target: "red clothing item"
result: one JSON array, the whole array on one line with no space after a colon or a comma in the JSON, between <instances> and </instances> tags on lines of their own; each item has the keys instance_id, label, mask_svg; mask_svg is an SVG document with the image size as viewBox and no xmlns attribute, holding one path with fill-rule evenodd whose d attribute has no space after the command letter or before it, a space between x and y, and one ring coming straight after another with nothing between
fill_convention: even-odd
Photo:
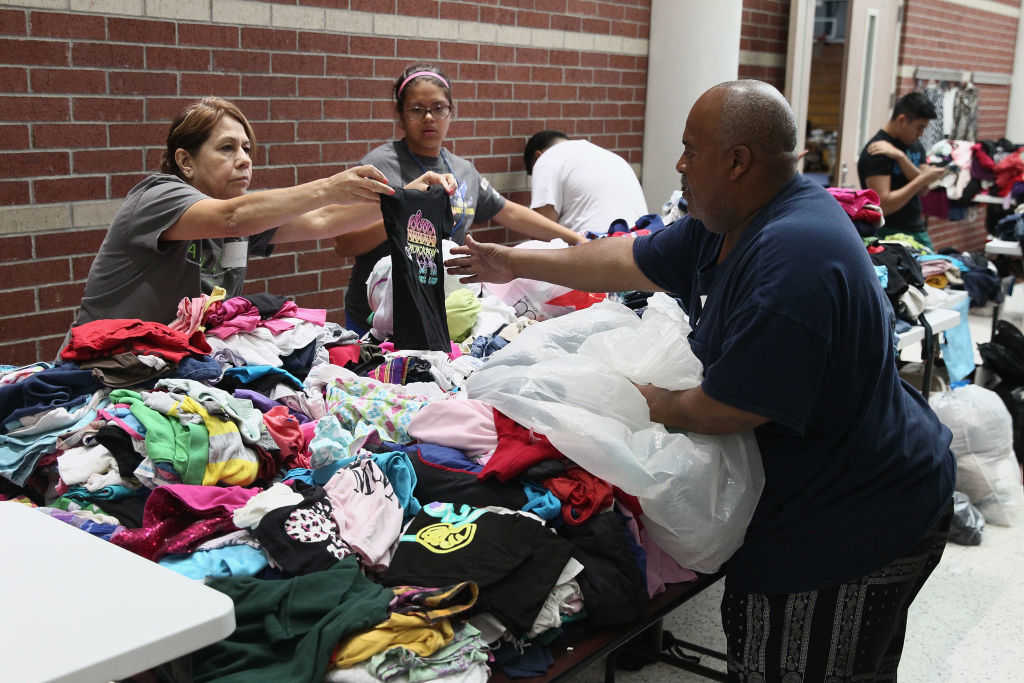
<instances>
[{"instance_id":1,"label":"red clothing item","mask_svg":"<svg viewBox=\"0 0 1024 683\"><path fill-rule=\"evenodd\" d=\"M197 331L189 337L161 323L147 322L137 319L100 319L71 328L71 339L68 345L61 353L62 359L76 362L109 357L122 352L130 352L140 355L156 355L176 364L189 355L209 355L212 350L201 331Z\"/></svg>"},{"instance_id":2,"label":"red clothing item","mask_svg":"<svg viewBox=\"0 0 1024 683\"><path fill-rule=\"evenodd\" d=\"M345 345L335 346L328 349L329 360L331 364L344 367L348 362L358 363L360 358L361 344L347 344Z\"/></svg>"},{"instance_id":3,"label":"red clothing item","mask_svg":"<svg viewBox=\"0 0 1024 683\"><path fill-rule=\"evenodd\" d=\"M295 464L296 459L304 450L306 443L298 421L288 410L285 406L276 406L262 415L264 422L271 436L277 445L281 453L279 461L288 467L300 466Z\"/></svg>"},{"instance_id":4,"label":"red clothing item","mask_svg":"<svg viewBox=\"0 0 1024 683\"><path fill-rule=\"evenodd\" d=\"M503 482L516 477L535 464L550 459L560 459L565 457L552 446L546 437L522 426L495 409L494 418L498 439L498 445L483 469L476 475L480 480L493 475Z\"/></svg>"},{"instance_id":5,"label":"red clothing item","mask_svg":"<svg viewBox=\"0 0 1024 683\"><path fill-rule=\"evenodd\" d=\"M563 475L545 480L543 484L562 502L562 517L567 524L579 525L587 521L590 517L611 505L613 497L613 490L610 484L576 465L567 469Z\"/></svg>"},{"instance_id":6,"label":"red clothing item","mask_svg":"<svg viewBox=\"0 0 1024 683\"><path fill-rule=\"evenodd\" d=\"M1004 197L1009 195L1015 183L1024 180L1024 160L1018 152L1012 152L995 165L994 171L996 184L999 188L999 194Z\"/></svg>"}]
</instances>

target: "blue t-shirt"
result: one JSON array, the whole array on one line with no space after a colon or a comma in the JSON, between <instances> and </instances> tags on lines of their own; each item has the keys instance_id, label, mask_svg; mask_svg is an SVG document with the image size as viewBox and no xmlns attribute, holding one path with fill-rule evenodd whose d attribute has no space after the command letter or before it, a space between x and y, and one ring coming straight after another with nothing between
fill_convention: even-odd
<instances>
[{"instance_id":1,"label":"blue t-shirt","mask_svg":"<svg viewBox=\"0 0 1024 683\"><path fill-rule=\"evenodd\" d=\"M835 584L870 572L909 551L950 503L956 464L949 450L951 435L918 392L901 380L896 365L890 309L862 242L842 208L825 190L798 174L756 215L733 250L720 265L715 263L723 240L694 218L684 218L661 232L635 240L634 260L651 281L680 297L692 321L691 346L704 365L703 391L721 402L771 419L755 431L766 473L766 485L743 544L727 565L728 581L734 590L765 593L798 592Z\"/></svg>"}]
</instances>

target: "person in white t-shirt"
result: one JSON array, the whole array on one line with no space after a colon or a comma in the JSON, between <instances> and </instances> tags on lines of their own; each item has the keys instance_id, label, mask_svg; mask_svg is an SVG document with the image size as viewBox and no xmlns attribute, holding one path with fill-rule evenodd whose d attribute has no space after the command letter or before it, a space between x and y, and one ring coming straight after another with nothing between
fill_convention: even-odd
<instances>
[{"instance_id":1,"label":"person in white t-shirt","mask_svg":"<svg viewBox=\"0 0 1024 683\"><path fill-rule=\"evenodd\" d=\"M546 130L534 134L525 145L524 160L527 174L532 176L532 191L530 207L550 219L578 233L589 231L602 234L607 232L611 223L617 219L624 219L630 228L638 218L649 213L642 189L633 170L624 158L586 140L569 140L565 134L558 131Z\"/></svg>"}]
</instances>

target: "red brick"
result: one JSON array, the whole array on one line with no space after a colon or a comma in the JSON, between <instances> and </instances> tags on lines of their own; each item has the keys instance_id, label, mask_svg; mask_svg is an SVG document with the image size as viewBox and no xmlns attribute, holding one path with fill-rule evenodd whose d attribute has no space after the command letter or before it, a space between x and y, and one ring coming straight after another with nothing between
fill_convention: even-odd
<instances>
[{"instance_id":1,"label":"red brick","mask_svg":"<svg viewBox=\"0 0 1024 683\"><path fill-rule=\"evenodd\" d=\"M41 12L31 12L31 35L39 37L64 38L85 38L102 40L106 38L106 25L103 17L78 14L72 14Z\"/></svg>"},{"instance_id":2,"label":"red brick","mask_svg":"<svg viewBox=\"0 0 1024 683\"><path fill-rule=\"evenodd\" d=\"M56 285L40 288L38 293L40 309L44 311L65 308L76 307L80 304L85 286L85 282L62 285Z\"/></svg>"},{"instance_id":3,"label":"red brick","mask_svg":"<svg viewBox=\"0 0 1024 683\"><path fill-rule=\"evenodd\" d=\"M0 63L23 65L38 65L65 66L69 65L68 54L68 43L61 41L52 41L17 39L0 39Z\"/></svg>"},{"instance_id":4,"label":"red brick","mask_svg":"<svg viewBox=\"0 0 1024 683\"><path fill-rule=\"evenodd\" d=\"M561 115L561 105L556 102L531 102L529 105L529 115L532 117L553 117Z\"/></svg>"},{"instance_id":5,"label":"red brick","mask_svg":"<svg viewBox=\"0 0 1024 683\"><path fill-rule=\"evenodd\" d=\"M196 100L193 98L173 98L151 97L146 99L146 120L166 122L165 126L169 125L169 122L175 119L184 109ZM158 140L152 142L157 143L166 140L166 127L165 132Z\"/></svg>"},{"instance_id":6,"label":"red brick","mask_svg":"<svg viewBox=\"0 0 1024 683\"><path fill-rule=\"evenodd\" d=\"M176 47L147 46L145 52L147 70L203 71L209 71L211 62L210 51L202 49L191 49Z\"/></svg>"},{"instance_id":7,"label":"red brick","mask_svg":"<svg viewBox=\"0 0 1024 683\"><path fill-rule=\"evenodd\" d=\"M562 115L570 118L583 118L591 116L591 104L587 102L567 102L562 105Z\"/></svg>"},{"instance_id":8,"label":"red brick","mask_svg":"<svg viewBox=\"0 0 1024 683\"><path fill-rule=\"evenodd\" d=\"M111 72L109 76L110 84L110 94L115 95L147 94L154 95L177 95L178 74L174 73L146 72Z\"/></svg>"},{"instance_id":9,"label":"red brick","mask_svg":"<svg viewBox=\"0 0 1024 683\"><path fill-rule=\"evenodd\" d=\"M309 77L301 77L298 79L299 93L299 97L341 98L345 97L348 93L347 83L345 79L334 77L323 78Z\"/></svg>"},{"instance_id":10,"label":"red brick","mask_svg":"<svg viewBox=\"0 0 1024 683\"><path fill-rule=\"evenodd\" d=\"M479 57L479 46L475 44L463 43L457 43L443 40L440 44L440 58L447 60L452 60L458 62L477 61Z\"/></svg>"},{"instance_id":11,"label":"red brick","mask_svg":"<svg viewBox=\"0 0 1024 683\"><path fill-rule=\"evenodd\" d=\"M36 305L36 291L33 287L24 289L7 291L0 297L0 317L3 317L35 312L37 310ZM15 325L15 321L0 321L0 325L7 324ZM0 356L0 362L4 363L8 362L5 357Z\"/></svg>"},{"instance_id":12,"label":"red brick","mask_svg":"<svg viewBox=\"0 0 1024 683\"><path fill-rule=\"evenodd\" d=\"M106 229L67 232L38 234L34 236L37 258L45 258L61 256L72 256L78 254L95 253L99 248L106 234Z\"/></svg>"},{"instance_id":13,"label":"red brick","mask_svg":"<svg viewBox=\"0 0 1024 683\"><path fill-rule=\"evenodd\" d=\"M479 155L486 155L491 153L491 143L490 139L480 138L462 138L464 139L455 140L453 144L454 150L458 155L468 157L475 157Z\"/></svg>"},{"instance_id":14,"label":"red brick","mask_svg":"<svg viewBox=\"0 0 1024 683\"><path fill-rule=\"evenodd\" d=\"M440 7L440 16L450 21L460 20L467 21L478 21L480 18L480 8L466 2L459 2L443 1Z\"/></svg>"},{"instance_id":15,"label":"red brick","mask_svg":"<svg viewBox=\"0 0 1024 683\"><path fill-rule=\"evenodd\" d=\"M234 100L234 102L246 115L250 121L264 121L270 118L270 110L269 101L265 98L252 99L243 97Z\"/></svg>"},{"instance_id":16,"label":"red brick","mask_svg":"<svg viewBox=\"0 0 1024 683\"><path fill-rule=\"evenodd\" d=\"M292 51L296 50L298 42L296 30L286 30L259 28L241 28L241 46L246 49L263 50L285 50Z\"/></svg>"},{"instance_id":17,"label":"red brick","mask_svg":"<svg viewBox=\"0 0 1024 683\"><path fill-rule=\"evenodd\" d=\"M199 24L178 23L178 44L232 48L240 46L239 33L239 28Z\"/></svg>"},{"instance_id":18,"label":"red brick","mask_svg":"<svg viewBox=\"0 0 1024 683\"><path fill-rule=\"evenodd\" d=\"M201 96L215 94L225 97L237 97L241 92L241 76L230 74L215 74L190 73L181 75L179 89L180 95L190 95Z\"/></svg>"},{"instance_id":19,"label":"red brick","mask_svg":"<svg viewBox=\"0 0 1024 683\"><path fill-rule=\"evenodd\" d=\"M346 268L340 267L321 272L320 277L321 287L325 289L340 288L348 285L350 281L352 272L351 268L345 267Z\"/></svg>"},{"instance_id":20,"label":"red brick","mask_svg":"<svg viewBox=\"0 0 1024 683\"><path fill-rule=\"evenodd\" d=\"M0 35L26 35L26 19L24 10L0 10Z\"/></svg>"},{"instance_id":21,"label":"red brick","mask_svg":"<svg viewBox=\"0 0 1024 683\"><path fill-rule=\"evenodd\" d=\"M546 29L550 27L550 15L542 13L522 10L516 13L516 22L519 27L542 28Z\"/></svg>"},{"instance_id":22,"label":"red brick","mask_svg":"<svg viewBox=\"0 0 1024 683\"><path fill-rule=\"evenodd\" d=\"M106 177L81 177L46 180L36 180L32 181L34 201L38 203L51 203L67 201L74 201L97 200L106 198Z\"/></svg>"},{"instance_id":23,"label":"red brick","mask_svg":"<svg viewBox=\"0 0 1024 683\"><path fill-rule=\"evenodd\" d=\"M118 174L110 176L110 197L116 199L123 198L128 192L132 188L149 174L134 174ZM152 171L159 170L153 167ZM76 269L76 278L78 277L78 273Z\"/></svg>"},{"instance_id":24,"label":"red brick","mask_svg":"<svg viewBox=\"0 0 1024 683\"><path fill-rule=\"evenodd\" d=\"M318 271L338 267L341 263L341 258L332 250L319 250L301 253L297 255L297 272L301 272Z\"/></svg>"},{"instance_id":25,"label":"red brick","mask_svg":"<svg viewBox=\"0 0 1024 683\"><path fill-rule=\"evenodd\" d=\"M174 23L167 21L158 21L111 17L107 21L110 41L122 41L138 43L143 43L147 45L159 44L174 45L176 33Z\"/></svg>"},{"instance_id":26,"label":"red brick","mask_svg":"<svg viewBox=\"0 0 1024 683\"><path fill-rule=\"evenodd\" d=\"M496 79L499 67L492 64L462 64L459 66L458 77L460 81L492 81Z\"/></svg>"},{"instance_id":27,"label":"red brick","mask_svg":"<svg viewBox=\"0 0 1024 683\"><path fill-rule=\"evenodd\" d=\"M398 0L396 14L436 18L439 16L439 4L438 0Z\"/></svg>"},{"instance_id":28,"label":"red brick","mask_svg":"<svg viewBox=\"0 0 1024 683\"><path fill-rule=\"evenodd\" d=\"M101 149L95 150L77 151L73 153L73 170L74 174L97 173L107 173L143 170L142 162L143 156L139 149ZM162 153L163 149L156 149L157 152Z\"/></svg>"},{"instance_id":29,"label":"red brick","mask_svg":"<svg viewBox=\"0 0 1024 683\"><path fill-rule=\"evenodd\" d=\"M594 82L598 84L611 85L618 85L621 81L621 72L604 69L594 69Z\"/></svg>"},{"instance_id":30,"label":"red brick","mask_svg":"<svg viewBox=\"0 0 1024 683\"><path fill-rule=\"evenodd\" d=\"M265 73L269 72L270 60L269 55L265 53L245 51L214 51L214 71L233 71L253 73Z\"/></svg>"},{"instance_id":31,"label":"red brick","mask_svg":"<svg viewBox=\"0 0 1024 683\"><path fill-rule=\"evenodd\" d=\"M391 82L377 79L348 79L348 96L355 98L383 98L387 97L391 89Z\"/></svg>"},{"instance_id":32,"label":"red brick","mask_svg":"<svg viewBox=\"0 0 1024 683\"><path fill-rule=\"evenodd\" d=\"M128 146L143 146L161 144L165 141L167 135L169 122L165 123L138 123L110 124L109 129L110 145L115 147Z\"/></svg>"},{"instance_id":33,"label":"red brick","mask_svg":"<svg viewBox=\"0 0 1024 683\"><path fill-rule=\"evenodd\" d=\"M301 122L297 124L297 129L296 138L299 140L331 141L344 140L347 136L347 123L343 122L337 122L318 121L314 122Z\"/></svg>"},{"instance_id":34,"label":"red brick","mask_svg":"<svg viewBox=\"0 0 1024 683\"><path fill-rule=\"evenodd\" d=\"M511 121L507 120L483 121L476 121L476 136L493 138L510 135Z\"/></svg>"},{"instance_id":35,"label":"red brick","mask_svg":"<svg viewBox=\"0 0 1024 683\"><path fill-rule=\"evenodd\" d=\"M336 75L350 78L353 77L368 77L373 75L374 71L374 60L367 58L327 56L326 60L325 73L328 75Z\"/></svg>"},{"instance_id":36,"label":"red brick","mask_svg":"<svg viewBox=\"0 0 1024 683\"><path fill-rule=\"evenodd\" d=\"M96 124L35 124L33 128L33 148L46 148L93 147L106 144L107 135L105 126Z\"/></svg>"},{"instance_id":37,"label":"red brick","mask_svg":"<svg viewBox=\"0 0 1024 683\"><path fill-rule=\"evenodd\" d=\"M275 99L271 101L271 118L277 120L322 120L322 103L318 100Z\"/></svg>"},{"instance_id":38,"label":"red brick","mask_svg":"<svg viewBox=\"0 0 1024 683\"><path fill-rule=\"evenodd\" d=\"M357 11L385 13L395 13L395 0L350 0L350 9Z\"/></svg>"},{"instance_id":39,"label":"red brick","mask_svg":"<svg viewBox=\"0 0 1024 683\"><path fill-rule=\"evenodd\" d=\"M401 58L424 59L432 60L438 58L439 54L439 42L435 40L427 40L397 39L397 56Z\"/></svg>"},{"instance_id":40,"label":"red brick","mask_svg":"<svg viewBox=\"0 0 1024 683\"><path fill-rule=\"evenodd\" d=\"M324 103L324 119L345 119L345 120L370 118L371 114L371 102L367 101L345 100L326 100Z\"/></svg>"},{"instance_id":41,"label":"red brick","mask_svg":"<svg viewBox=\"0 0 1024 683\"><path fill-rule=\"evenodd\" d=\"M284 296L317 291L319 287L318 278L316 274L302 274L298 275L272 278L267 280L267 288L269 292Z\"/></svg>"},{"instance_id":42,"label":"red brick","mask_svg":"<svg viewBox=\"0 0 1024 683\"><path fill-rule=\"evenodd\" d=\"M319 144L293 144L291 145L274 145L269 148L269 165L309 164L314 163L321 163Z\"/></svg>"},{"instance_id":43,"label":"red brick","mask_svg":"<svg viewBox=\"0 0 1024 683\"><path fill-rule=\"evenodd\" d=\"M567 0L567 12L573 14L596 15L597 13L596 3L592 0Z\"/></svg>"},{"instance_id":44,"label":"red brick","mask_svg":"<svg viewBox=\"0 0 1024 683\"><path fill-rule=\"evenodd\" d=\"M242 77L242 93L248 97L268 97L295 96L297 92L295 76L253 76L247 75Z\"/></svg>"},{"instance_id":45,"label":"red brick","mask_svg":"<svg viewBox=\"0 0 1024 683\"><path fill-rule=\"evenodd\" d=\"M563 69L559 67L535 67L531 67L531 81L541 83L563 83Z\"/></svg>"},{"instance_id":46,"label":"red brick","mask_svg":"<svg viewBox=\"0 0 1024 683\"><path fill-rule=\"evenodd\" d=\"M245 295L259 293L266 293L266 280L254 280L247 277L243 287L242 294Z\"/></svg>"},{"instance_id":47,"label":"red brick","mask_svg":"<svg viewBox=\"0 0 1024 683\"><path fill-rule=\"evenodd\" d=\"M143 169L146 170L158 170L162 165L163 158L166 152L164 148L150 148L143 151L145 159ZM253 152L258 154L259 150L258 149ZM115 169L118 170L129 170L127 169Z\"/></svg>"},{"instance_id":48,"label":"red brick","mask_svg":"<svg viewBox=\"0 0 1024 683\"><path fill-rule=\"evenodd\" d=\"M324 55L308 54L273 53L271 60L271 68L274 73L321 75L325 73L324 69L325 59Z\"/></svg>"},{"instance_id":49,"label":"red brick","mask_svg":"<svg viewBox=\"0 0 1024 683\"><path fill-rule=\"evenodd\" d=\"M582 21L582 31L587 33L610 34L611 30L611 24L608 20L600 19L594 19L584 18Z\"/></svg>"},{"instance_id":50,"label":"red brick","mask_svg":"<svg viewBox=\"0 0 1024 683\"><path fill-rule=\"evenodd\" d=\"M8 342L27 339L49 335L64 334L70 326L74 316L74 310L69 309L64 311L40 313L18 316L16 324L0 324L0 341Z\"/></svg>"},{"instance_id":51,"label":"red brick","mask_svg":"<svg viewBox=\"0 0 1024 683\"><path fill-rule=\"evenodd\" d=\"M0 150L26 150L29 146L29 127L26 125L0 125Z\"/></svg>"},{"instance_id":52,"label":"red brick","mask_svg":"<svg viewBox=\"0 0 1024 683\"><path fill-rule=\"evenodd\" d=\"M26 181L0 181L0 205L9 206L28 204L30 203L30 196L29 183Z\"/></svg>"},{"instance_id":53,"label":"red brick","mask_svg":"<svg viewBox=\"0 0 1024 683\"><path fill-rule=\"evenodd\" d=\"M549 64L549 50L545 49L531 48L515 48L515 58L514 62L520 64Z\"/></svg>"},{"instance_id":54,"label":"red brick","mask_svg":"<svg viewBox=\"0 0 1024 683\"><path fill-rule=\"evenodd\" d=\"M477 97L481 99L513 99L514 94L513 85L505 83L481 83L477 85Z\"/></svg>"},{"instance_id":55,"label":"red brick","mask_svg":"<svg viewBox=\"0 0 1024 683\"><path fill-rule=\"evenodd\" d=\"M103 43L73 43L72 48L72 61L75 66L97 66L123 68L144 68L144 51L141 46Z\"/></svg>"},{"instance_id":56,"label":"red brick","mask_svg":"<svg viewBox=\"0 0 1024 683\"><path fill-rule=\"evenodd\" d=\"M28 85L27 70L22 68L8 67L0 67L0 92L13 93L25 93L28 89Z\"/></svg>"},{"instance_id":57,"label":"red brick","mask_svg":"<svg viewBox=\"0 0 1024 683\"><path fill-rule=\"evenodd\" d=\"M5 169L4 175L8 177L24 177L66 175L70 172L68 152L25 152L0 154L0 167Z\"/></svg>"},{"instance_id":58,"label":"red brick","mask_svg":"<svg viewBox=\"0 0 1024 683\"><path fill-rule=\"evenodd\" d=\"M95 257L95 254L88 254L90 255L76 256L71 257L72 269L72 280L82 280L86 279L91 265Z\"/></svg>"},{"instance_id":59,"label":"red brick","mask_svg":"<svg viewBox=\"0 0 1024 683\"><path fill-rule=\"evenodd\" d=\"M276 142L292 142L296 140L295 135L295 124L288 122L275 122L261 121L255 128L255 135L259 143Z\"/></svg>"},{"instance_id":60,"label":"red brick","mask_svg":"<svg viewBox=\"0 0 1024 683\"><path fill-rule=\"evenodd\" d=\"M493 7L480 7L480 22L493 25L516 25L516 13L513 9Z\"/></svg>"},{"instance_id":61,"label":"red brick","mask_svg":"<svg viewBox=\"0 0 1024 683\"><path fill-rule=\"evenodd\" d=\"M251 188L258 189L264 189L282 187L289 187L295 185L295 171L294 167L284 167L280 168L260 168L255 171Z\"/></svg>"},{"instance_id":62,"label":"red brick","mask_svg":"<svg viewBox=\"0 0 1024 683\"><path fill-rule=\"evenodd\" d=\"M480 61L484 61L495 62L499 64L506 64L516 62L516 48L506 46L492 45L481 45L479 50L480 52Z\"/></svg>"},{"instance_id":63,"label":"red brick","mask_svg":"<svg viewBox=\"0 0 1024 683\"><path fill-rule=\"evenodd\" d=\"M285 254L279 255L275 253L275 255L263 258L255 258L249 261L247 267L247 278L263 278L293 274L295 271L294 267L295 257L293 254Z\"/></svg>"},{"instance_id":64,"label":"red brick","mask_svg":"<svg viewBox=\"0 0 1024 683\"><path fill-rule=\"evenodd\" d=\"M353 54L375 56L396 56L395 48L396 40L392 38L383 38L360 36L350 36L350 52Z\"/></svg>"},{"instance_id":65,"label":"red brick","mask_svg":"<svg viewBox=\"0 0 1024 683\"><path fill-rule=\"evenodd\" d=\"M325 163L332 163L353 164L360 160L367 152L370 145L366 142L339 142L335 143L326 143L321 146L321 154L322 158Z\"/></svg>"},{"instance_id":66,"label":"red brick","mask_svg":"<svg viewBox=\"0 0 1024 683\"><path fill-rule=\"evenodd\" d=\"M0 265L0 282L7 288L11 288L38 285L47 285L55 283L68 281L70 272L68 259L36 260L30 262L4 265Z\"/></svg>"},{"instance_id":67,"label":"red brick","mask_svg":"<svg viewBox=\"0 0 1024 683\"><path fill-rule=\"evenodd\" d=\"M32 91L38 93L75 93L102 94L106 92L107 86L106 72L99 70L71 69L45 69L37 68L30 71Z\"/></svg>"},{"instance_id":68,"label":"red brick","mask_svg":"<svg viewBox=\"0 0 1024 683\"><path fill-rule=\"evenodd\" d=\"M7 237L0 238L0 261L8 261L27 260L33 258L32 243L31 237L27 235Z\"/></svg>"},{"instance_id":69,"label":"red brick","mask_svg":"<svg viewBox=\"0 0 1024 683\"><path fill-rule=\"evenodd\" d=\"M473 136L474 122L468 120L460 119L452 122L449 128L448 134L448 138L453 140L459 138L467 138Z\"/></svg>"},{"instance_id":70,"label":"red brick","mask_svg":"<svg viewBox=\"0 0 1024 683\"><path fill-rule=\"evenodd\" d=\"M371 141L378 140L383 141L389 139L393 136L394 128L394 124L390 121L354 122L349 123L349 140L367 140Z\"/></svg>"},{"instance_id":71,"label":"red brick","mask_svg":"<svg viewBox=\"0 0 1024 683\"><path fill-rule=\"evenodd\" d=\"M26 365L37 361L41 358L55 358L57 351L56 346L51 354L47 355L40 355L35 342L31 341L22 341L20 340L14 343L0 345L0 362L16 365ZM3 327L4 322L0 321L0 327Z\"/></svg>"},{"instance_id":72,"label":"red brick","mask_svg":"<svg viewBox=\"0 0 1024 683\"><path fill-rule=\"evenodd\" d=\"M299 306L307 308L318 308L329 309L333 306L337 306L343 302L344 298L343 290L339 289L325 290L321 283L320 291L313 293L297 295L295 300ZM336 320L343 320L343 316Z\"/></svg>"},{"instance_id":73,"label":"red brick","mask_svg":"<svg viewBox=\"0 0 1024 683\"><path fill-rule=\"evenodd\" d=\"M605 18L616 20L624 19L625 15L623 4L602 2L597 4L598 15Z\"/></svg>"},{"instance_id":74,"label":"red brick","mask_svg":"<svg viewBox=\"0 0 1024 683\"><path fill-rule=\"evenodd\" d=\"M557 13L563 13L567 11L567 5L566 0L535 0L535 8L539 11Z\"/></svg>"},{"instance_id":75,"label":"red brick","mask_svg":"<svg viewBox=\"0 0 1024 683\"><path fill-rule=\"evenodd\" d=\"M75 97L73 101L73 113L75 121L137 121L142 119L143 109L143 101L139 99L120 99Z\"/></svg>"},{"instance_id":76,"label":"red brick","mask_svg":"<svg viewBox=\"0 0 1024 683\"><path fill-rule=\"evenodd\" d=\"M348 36L333 34L306 32L299 32L298 37L298 51L308 53L326 53L347 54L349 51L349 40Z\"/></svg>"},{"instance_id":77,"label":"red brick","mask_svg":"<svg viewBox=\"0 0 1024 683\"><path fill-rule=\"evenodd\" d=\"M548 87L548 98L555 100L568 100L572 101L578 99L578 88L573 85L552 85Z\"/></svg>"},{"instance_id":78,"label":"red brick","mask_svg":"<svg viewBox=\"0 0 1024 683\"><path fill-rule=\"evenodd\" d=\"M326 165L316 165L300 166L296 167L296 182L300 184L332 175L345 170L344 166L337 164L330 164ZM316 246L314 241L313 246L300 248L294 246L289 250L296 251L303 251Z\"/></svg>"}]
</instances>

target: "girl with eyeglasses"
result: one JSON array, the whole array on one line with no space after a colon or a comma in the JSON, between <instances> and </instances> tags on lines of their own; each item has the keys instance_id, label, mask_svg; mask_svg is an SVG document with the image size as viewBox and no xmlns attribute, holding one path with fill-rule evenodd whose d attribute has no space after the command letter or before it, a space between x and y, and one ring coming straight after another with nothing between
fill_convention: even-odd
<instances>
[{"instance_id":1,"label":"girl with eyeglasses","mask_svg":"<svg viewBox=\"0 0 1024 683\"><path fill-rule=\"evenodd\" d=\"M494 220L505 227L532 238L543 240L560 238L573 245L583 240L581 236L522 205L505 199L483 178L470 161L451 153L443 146L454 111L451 80L436 66L421 63L408 66L396 80L393 87L397 122L405 137L374 148L359 163L372 164L393 181L406 182L429 171L454 176L455 190L450 196L455 224L451 239L462 245L471 224ZM367 298L366 282L377 260L389 254L383 222L379 222L368 229L348 233L335 238L335 250L341 256L355 256L355 262L345 298L346 327L361 334L367 332L371 310Z\"/></svg>"}]
</instances>

